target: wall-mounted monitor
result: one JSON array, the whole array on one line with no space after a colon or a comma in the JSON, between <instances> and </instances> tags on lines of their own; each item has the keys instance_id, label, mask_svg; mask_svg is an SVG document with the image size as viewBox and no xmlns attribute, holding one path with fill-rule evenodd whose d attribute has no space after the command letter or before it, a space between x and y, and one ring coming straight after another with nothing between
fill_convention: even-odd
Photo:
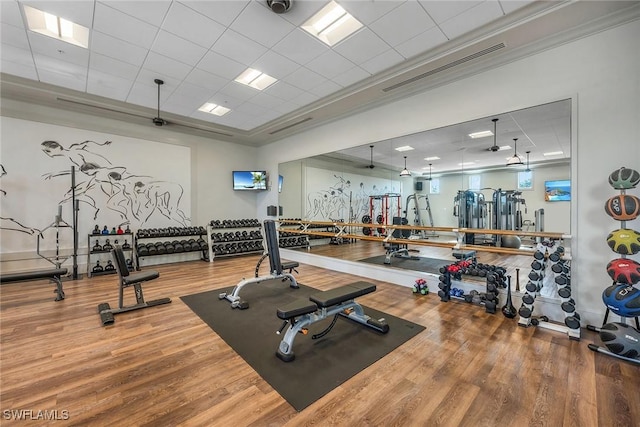
<instances>
[{"instance_id":1,"label":"wall-mounted monitor","mask_svg":"<svg viewBox=\"0 0 640 427\"><path fill-rule=\"evenodd\" d=\"M554 180L552 181L545 181L545 201L553 202L554 201L571 201L571 180Z\"/></svg>"},{"instance_id":2,"label":"wall-mounted monitor","mask_svg":"<svg viewBox=\"0 0 640 427\"><path fill-rule=\"evenodd\" d=\"M279 175L278 180L278 192L281 193L282 191L283 180L283 176L281 175Z\"/></svg>"},{"instance_id":3,"label":"wall-mounted monitor","mask_svg":"<svg viewBox=\"0 0 640 427\"><path fill-rule=\"evenodd\" d=\"M266 171L233 171L233 189L243 191L254 191L267 190L267 176Z\"/></svg>"}]
</instances>

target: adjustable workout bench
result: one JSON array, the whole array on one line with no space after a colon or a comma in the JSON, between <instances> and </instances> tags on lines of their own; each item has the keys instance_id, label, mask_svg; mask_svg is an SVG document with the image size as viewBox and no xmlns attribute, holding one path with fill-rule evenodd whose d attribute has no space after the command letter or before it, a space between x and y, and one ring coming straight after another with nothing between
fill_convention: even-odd
<instances>
[{"instance_id":1,"label":"adjustable workout bench","mask_svg":"<svg viewBox=\"0 0 640 427\"><path fill-rule=\"evenodd\" d=\"M219 293L219 299L226 299L231 302L231 308L247 309L249 306L248 302L242 300L239 295L242 288L246 285L254 283L257 284L263 281L276 279L289 280L291 288L299 288L295 278L290 272L300 265L296 262L281 263L277 233L274 220L265 220L264 225L265 237L267 252L269 257L270 273L268 276L259 276L248 279L244 279L236 285L230 294L224 293ZM284 270L289 270L289 273L285 273Z\"/></svg>"},{"instance_id":2,"label":"adjustable workout bench","mask_svg":"<svg viewBox=\"0 0 640 427\"><path fill-rule=\"evenodd\" d=\"M276 353L277 357L286 362L294 361L293 344L294 340L298 333L307 334L307 326L333 315L334 319L325 330L312 336L313 339L321 338L332 329L339 315L385 334L390 330L384 319L375 320L365 314L361 305L353 300L358 297L375 291L377 286L364 282L355 282L334 289L313 294L309 297L309 301L301 300L292 302L284 307L277 309L277 316L284 321L278 333L279 335L285 327L289 325Z\"/></svg>"},{"instance_id":3,"label":"adjustable workout bench","mask_svg":"<svg viewBox=\"0 0 640 427\"><path fill-rule=\"evenodd\" d=\"M2 274L0 277L0 283L7 283L23 281L31 281L44 278L48 279L56 284L56 288L53 292L57 294L55 300L56 301L64 300L65 295L60 277L67 274L67 268L56 268L52 269L33 271L16 273Z\"/></svg>"},{"instance_id":4,"label":"adjustable workout bench","mask_svg":"<svg viewBox=\"0 0 640 427\"><path fill-rule=\"evenodd\" d=\"M418 260L421 258L409 255L408 245L405 244L401 245L397 243L389 242L384 243L386 250L384 264L391 264L391 258L396 257L406 259ZM390 237L408 239L411 235L411 229L394 229ZM393 217L393 225L408 225L408 219L401 217Z\"/></svg>"},{"instance_id":5,"label":"adjustable workout bench","mask_svg":"<svg viewBox=\"0 0 640 427\"><path fill-rule=\"evenodd\" d=\"M147 281L155 279L159 277L159 272L150 270L131 274L128 267L122 248L118 245L115 245L111 251L119 278L119 300L118 308L110 308L109 303L102 303L98 305L98 310L103 326L113 324L115 320L113 315L129 311L170 303L171 298L163 298L156 300L145 302L141 283ZM129 306L124 306L124 288L133 286L137 304Z\"/></svg>"}]
</instances>

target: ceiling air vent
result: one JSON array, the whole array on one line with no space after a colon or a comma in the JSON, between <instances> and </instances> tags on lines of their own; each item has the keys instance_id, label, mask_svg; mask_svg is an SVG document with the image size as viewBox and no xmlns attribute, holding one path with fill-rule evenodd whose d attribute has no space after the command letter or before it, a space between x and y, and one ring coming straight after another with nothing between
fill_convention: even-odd
<instances>
[{"instance_id":1,"label":"ceiling air vent","mask_svg":"<svg viewBox=\"0 0 640 427\"><path fill-rule=\"evenodd\" d=\"M441 66L416 76L383 89L381 90L384 92L388 92L430 76L443 71L447 70L475 59L497 51L506 47L505 43L500 43L482 50L464 57Z\"/></svg>"},{"instance_id":2,"label":"ceiling air vent","mask_svg":"<svg viewBox=\"0 0 640 427\"><path fill-rule=\"evenodd\" d=\"M306 122L313 119L311 118L313 117L308 117L304 119L276 130L268 133L271 135L273 135L280 132L291 128L298 125Z\"/></svg>"}]
</instances>

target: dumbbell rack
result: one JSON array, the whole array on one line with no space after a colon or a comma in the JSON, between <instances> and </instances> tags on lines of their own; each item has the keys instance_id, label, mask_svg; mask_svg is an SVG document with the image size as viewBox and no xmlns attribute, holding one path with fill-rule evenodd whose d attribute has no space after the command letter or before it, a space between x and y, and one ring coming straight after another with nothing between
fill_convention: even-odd
<instances>
[{"instance_id":1,"label":"dumbbell rack","mask_svg":"<svg viewBox=\"0 0 640 427\"><path fill-rule=\"evenodd\" d=\"M105 263L100 265L104 268L111 259L110 248L106 250L102 249L108 240L110 245L120 244L122 246L126 242L128 246L122 247L125 254L129 253L132 255L128 258L129 264L129 270L136 270L133 252L133 234L132 232L117 234L88 234L88 241L87 264L87 277L91 277L96 276L116 273L115 268L109 270L93 271L94 265L92 260L102 261ZM94 250L96 241L101 248L100 250Z\"/></svg>"},{"instance_id":2,"label":"dumbbell rack","mask_svg":"<svg viewBox=\"0 0 640 427\"><path fill-rule=\"evenodd\" d=\"M522 304L518 311L518 324L523 327L538 326L567 334L570 339L580 340L581 333L580 328L580 316L576 309L576 304L571 295L571 259L566 255L562 246L555 244L549 247L539 244L533 255L534 259L531 264L532 269L528 276L528 281L525 287L525 291L522 296ZM552 294L557 294L561 301L561 308L565 316L564 320L565 326L550 322L547 316L534 316L534 302L544 285L552 288Z\"/></svg>"},{"instance_id":3,"label":"dumbbell rack","mask_svg":"<svg viewBox=\"0 0 640 427\"><path fill-rule=\"evenodd\" d=\"M438 285L439 289L438 294L442 302L459 301L484 306L487 313L491 314L495 314L499 303L499 292L498 288L505 287L504 276L505 271L501 269L495 269L492 271L487 271L485 275L486 279L486 292L481 293L474 290L467 294L457 293L451 286L454 279L460 281L465 267L460 268L463 262L459 261L457 262L440 268L439 284Z\"/></svg>"},{"instance_id":4,"label":"dumbbell rack","mask_svg":"<svg viewBox=\"0 0 640 427\"><path fill-rule=\"evenodd\" d=\"M207 226L208 246L208 257L210 263L217 257L224 257L263 253L264 251L263 239L260 222L256 219L249 219L233 220L228 219L224 220L211 220Z\"/></svg>"},{"instance_id":5,"label":"dumbbell rack","mask_svg":"<svg viewBox=\"0 0 640 427\"><path fill-rule=\"evenodd\" d=\"M178 255L183 257L188 254L200 254L200 259L206 261L208 256L207 243L202 237L206 232L205 228L201 226L194 226L190 227L174 227L147 229L138 229L135 236L135 241L136 265L140 267L145 259L150 259L160 260L149 265L154 265L166 263L183 261L185 259L175 260ZM143 252L141 245L147 248L151 252L147 253ZM169 245L173 246L173 250L169 250Z\"/></svg>"}]
</instances>

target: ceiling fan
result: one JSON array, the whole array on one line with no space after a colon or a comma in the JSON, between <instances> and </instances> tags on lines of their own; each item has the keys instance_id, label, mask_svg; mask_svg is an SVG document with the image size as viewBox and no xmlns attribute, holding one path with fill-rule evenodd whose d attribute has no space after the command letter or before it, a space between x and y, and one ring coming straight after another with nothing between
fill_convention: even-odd
<instances>
[{"instance_id":1,"label":"ceiling fan","mask_svg":"<svg viewBox=\"0 0 640 427\"><path fill-rule=\"evenodd\" d=\"M375 165L373 163L373 150L374 146L372 145L370 145L370 164L366 166L367 168L371 169L375 168Z\"/></svg>"},{"instance_id":2,"label":"ceiling fan","mask_svg":"<svg viewBox=\"0 0 640 427\"><path fill-rule=\"evenodd\" d=\"M152 118L152 122L157 126L163 126L168 124L168 122L160 117L160 88L164 83L164 81L156 78L154 81L157 85L158 91L157 114L157 117Z\"/></svg>"}]
</instances>

